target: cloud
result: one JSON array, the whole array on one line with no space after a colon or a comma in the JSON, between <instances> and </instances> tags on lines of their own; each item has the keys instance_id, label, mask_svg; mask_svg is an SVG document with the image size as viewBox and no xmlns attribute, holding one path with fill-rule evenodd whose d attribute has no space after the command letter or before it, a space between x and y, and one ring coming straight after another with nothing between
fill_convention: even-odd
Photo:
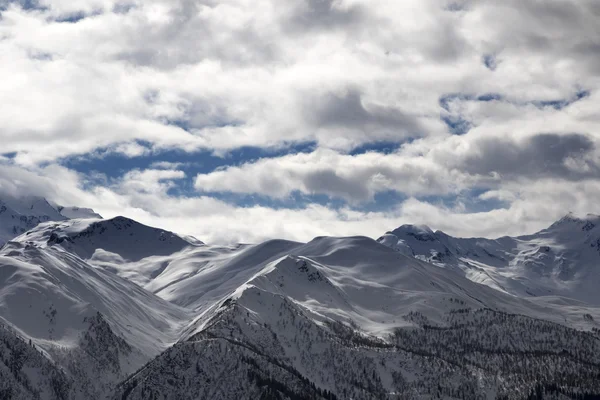
<instances>
[{"instance_id":1,"label":"cloud","mask_svg":"<svg viewBox=\"0 0 600 400\"><path fill-rule=\"evenodd\" d=\"M544 78L525 67L517 73L512 62L524 58L520 52L513 60L505 50L479 51L482 43L474 33L483 23L474 16L487 14L492 5L471 6L460 12L450 12L435 1L383 3L377 8L358 1L306 1L292 6L265 0L253 3L232 0L224 2L157 1L131 3L123 13L119 3L101 0L73 3L47 0L35 12L14 6L4 12L0 29L3 58L1 73L14 78L3 84L3 111L0 115L2 137L8 142L6 152L18 152L17 161L26 164L54 161L72 155L82 155L103 147L116 149L141 139L155 149L178 148L188 151L207 149L221 152L241 146L275 147L295 142L317 141L320 146L347 150L377 140L403 142L408 137L443 134L449 130L441 120L438 100L444 93L529 91L544 99L552 92L559 98L576 83L573 74L561 75L559 91L553 79L563 68ZM491 52L504 60L491 78L480 57ZM60 15L97 13L70 24L55 22ZM287 29L291 22L316 25L317 29ZM30 95L8 98L10 93L26 93ZM402 24L397 21L398 14L406 16ZM36 148L42 140L47 151Z\"/></svg>"},{"instance_id":2,"label":"cloud","mask_svg":"<svg viewBox=\"0 0 600 400\"><path fill-rule=\"evenodd\" d=\"M108 218L118 215L126 215L143 223L194 236L211 243L254 242L276 237L305 241L319 235L364 235L375 237L404 223L424 223L453 235L497 237L506 234L520 234L542 229L570 210L576 213L600 212L596 199L600 196L600 183L593 179L558 184L552 179L542 179L525 186L516 183L506 185L502 191L492 191L481 197L502 197L512 203L508 207L480 212L471 212L411 197L386 211L368 212L347 207L335 208L316 204L296 209L275 209L264 206L238 207L208 196L178 197L167 194L171 184L183 176L177 171L140 170L129 173L110 183L92 181L58 166L50 166L36 171L26 171L21 168L3 165L0 169L0 193L26 194L28 188L35 188L35 193L61 204L74 204L93 208ZM58 179L63 183L58 191L54 181Z\"/></svg>"},{"instance_id":3,"label":"cloud","mask_svg":"<svg viewBox=\"0 0 600 400\"><path fill-rule=\"evenodd\" d=\"M307 239L312 234L373 234L402 222L425 222L459 234L493 234L538 228L570 209L593 213L597 206L587 199L597 195L600 86L600 30L596 29L600 8L595 0L518 1L424 0L393 1L339 0L304 0L291 3L272 0L174 1L42 0L0 2L0 86L0 190L13 193L38 191L60 203L94 207L104 215L127 214L147 222L199 235L202 239L239 240L278 236ZM293 149L297 143L314 143L314 151L254 160L237 159L229 166L199 174L187 165L161 160L162 151L187 152L186 161L209 151L226 159L228 152L246 147L261 149ZM300 193L344 200L334 209L322 202L299 209L269 208L267 204L244 207L225 203L222 191L282 199ZM109 155L145 160L120 176L66 168L68 159L101 159ZM378 193L398 192L402 201L388 206L380 213L363 212L362 204L376 202ZM381 141L391 143L396 152L355 154L352 149L369 148ZM191 179L199 193L187 192Z\"/></svg>"},{"instance_id":4,"label":"cloud","mask_svg":"<svg viewBox=\"0 0 600 400\"><path fill-rule=\"evenodd\" d=\"M365 95L355 88L349 88L339 93L326 93L319 96L312 96L308 95L304 107L305 118L313 125L315 130L321 131L325 134L335 134L339 137L346 138L350 141L358 144L370 141L383 140L401 141L403 137L407 138L416 137L424 135L426 129L421 123L417 115L407 113L398 108L392 106L369 103L364 99Z\"/></svg>"},{"instance_id":5,"label":"cloud","mask_svg":"<svg viewBox=\"0 0 600 400\"><path fill-rule=\"evenodd\" d=\"M289 155L281 157L265 159L235 167L230 167L205 174L200 174L196 177L195 186L198 190L207 192L257 193L281 198L289 195L294 191L299 191L305 194L325 194L330 196L343 198L349 201L368 201L379 191L394 190L411 195L441 194L454 192L465 186L464 176L453 176L453 171L445 170L423 158L408 159L396 154L383 154L372 152L353 156L341 154L331 150L317 150L310 153Z\"/></svg>"},{"instance_id":6,"label":"cloud","mask_svg":"<svg viewBox=\"0 0 600 400\"><path fill-rule=\"evenodd\" d=\"M485 138L476 141L472 150L461 162L461 170L482 175L495 173L500 175L505 181L521 178L539 179L548 177L558 179L579 180L587 177L591 178L600 176L600 160L595 154L595 143L588 136L580 134L570 134L562 135L546 133L532 136L520 142L512 141L501 138Z\"/></svg>"},{"instance_id":7,"label":"cloud","mask_svg":"<svg viewBox=\"0 0 600 400\"><path fill-rule=\"evenodd\" d=\"M344 199L350 202L362 202L372 200L375 194L391 190L411 196L456 195L473 187L493 189L512 182L545 178L576 181L600 177L600 160L594 140L590 137L582 134L535 134L524 138L501 136L480 136L473 134L437 142L425 141L407 144L394 153L386 154L371 152L355 155L348 155L330 150L317 150L313 152L259 160L254 162L197 175L194 186L202 192L224 192L261 194L279 198L287 196L296 191L306 194L323 194ZM425 152L419 154L420 147Z\"/></svg>"},{"instance_id":8,"label":"cloud","mask_svg":"<svg viewBox=\"0 0 600 400\"><path fill-rule=\"evenodd\" d=\"M172 169L176 169L184 165L182 164L184 163L178 162L158 161L153 163L149 166L153 169L165 169L167 170Z\"/></svg>"},{"instance_id":9,"label":"cloud","mask_svg":"<svg viewBox=\"0 0 600 400\"><path fill-rule=\"evenodd\" d=\"M345 2L337 0L304 0L296 3L285 20L284 28L291 29L296 33L306 32L314 29L323 30L327 30L341 28L354 28L366 22L369 16L367 10L360 4Z\"/></svg>"}]
</instances>

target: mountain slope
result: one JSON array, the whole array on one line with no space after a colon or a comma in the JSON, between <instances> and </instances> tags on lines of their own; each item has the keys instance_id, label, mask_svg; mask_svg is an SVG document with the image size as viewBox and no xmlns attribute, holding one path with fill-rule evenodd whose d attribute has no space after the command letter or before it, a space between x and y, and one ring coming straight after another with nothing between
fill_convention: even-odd
<instances>
[{"instance_id":1,"label":"mountain slope","mask_svg":"<svg viewBox=\"0 0 600 400\"><path fill-rule=\"evenodd\" d=\"M132 283L100 268L88 264L76 255L66 251L59 246L51 246L43 248L17 242L10 242L0 250L0 321L11 327L22 337L43 349L48 358L58 363L81 391L92 398L98 398L111 391L115 384L163 350L177 341L181 331L192 316L185 310L160 298Z\"/></svg>"},{"instance_id":2,"label":"mountain slope","mask_svg":"<svg viewBox=\"0 0 600 400\"><path fill-rule=\"evenodd\" d=\"M0 252L0 316L13 324L27 336L39 342L50 341L68 346L76 340L78 334L83 328L85 318L92 317L100 311L132 345L151 354L175 341L177 334L172 332L172 324L185 319L188 315L184 310L160 298L130 282L100 268L93 267L80 258L58 247L41 248L10 241Z\"/></svg>"},{"instance_id":3,"label":"mountain slope","mask_svg":"<svg viewBox=\"0 0 600 400\"><path fill-rule=\"evenodd\" d=\"M32 343L28 343L7 326L0 324L0 399L41 399L45 400L58 399L70 399L75 397L74 390L74 382L59 368L42 354Z\"/></svg>"},{"instance_id":4,"label":"mountain slope","mask_svg":"<svg viewBox=\"0 0 600 400\"><path fill-rule=\"evenodd\" d=\"M600 283L600 217L592 214L580 219L569 214L546 229L531 235L516 237L504 237L493 240L482 238L454 238L440 231L433 232L430 228L405 225L387 233L377 240L381 243L400 252L434 264L460 272L474 281L517 296L564 296L600 306L600 297L597 293L597 288Z\"/></svg>"}]
</instances>

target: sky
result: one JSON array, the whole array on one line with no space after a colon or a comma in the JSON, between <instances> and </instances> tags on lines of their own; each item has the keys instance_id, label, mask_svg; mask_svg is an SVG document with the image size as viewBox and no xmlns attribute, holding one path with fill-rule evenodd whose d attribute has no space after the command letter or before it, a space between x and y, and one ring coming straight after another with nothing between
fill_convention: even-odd
<instances>
[{"instance_id":1,"label":"sky","mask_svg":"<svg viewBox=\"0 0 600 400\"><path fill-rule=\"evenodd\" d=\"M91 207L106 218L121 215L213 243L255 242L276 237L304 241L320 235L363 235L376 237L405 223L425 224L453 235L494 237L529 233L545 227L568 212L600 214L600 3L596 0L294 0L154 0L134 1L90 0L0 0L0 195L41 195L58 204Z\"/></svg>"}]
</instances>

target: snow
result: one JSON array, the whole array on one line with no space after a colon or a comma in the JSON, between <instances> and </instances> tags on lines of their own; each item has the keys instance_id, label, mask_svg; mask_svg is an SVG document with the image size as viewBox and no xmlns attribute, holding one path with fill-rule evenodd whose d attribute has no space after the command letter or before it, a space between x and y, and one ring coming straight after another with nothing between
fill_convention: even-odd
<instances>
[{"instance_id":1,"label":"snow","mask_svg":"<svg viewBox=\"0 0 600 400\"><path fill-rule=\"evenodd\" d=\"M83 320L99 311L130 344L151 356L171 345L178 339L179 332L177 328L184 324L190 316L187 311L158 297L134 284L102 269L90 265L78 257L59 248L42 248L11 242L0 251L0 316L20 331L25 337L30 338L43 347L49 343L69 347L74 345L78 335L84 327Z\"/></svg>"},{"instance_id":2,"label":"snow","mask_svg":"<svg viewBox=\"0 0 600 400\"><path fill-rule=\"evenodd\" d=\"M183 249L188 246L199 246L203 243L197 241L191 242L174 233L146 226L124 217L116 217L108 220L79 219L58 222L50 222L41 224L34 229L14 239L15 242L30 243L39 247L46 247L56 245L85 259L92 258L98 249L118 255L124 259L131 261L138 261L146 257L157 255L167 255Z\"/></svg>"},{"instance_id":3,"label":"snow","mask_svg":"<svg viewBox=\"0 0 600 400\"><path fill-rule=\"evenodd\" d=\"M90 329L89 320L97 320L108 341L122 347L114 374L93 390L110 390L123 373L132 372L162 352L178 354L178 346L208 334L228 337L217 350L191 349L210 358L234 343L242 342L289 365L327 390L339 389L333 375L320 377L310 370L317 365L305 357L329 347L338 349L344 362L351 363L354 357L369 366L373 359L388 366L375 367L390 391L393 371L402 368L408 381L422 378L417 373L424 364L412 364L410 355L401 363L391 354L378 354L377 348L344 350L335 345L347 329L373 343L385 343L398 328L416 329L424 325L446 327L453 313L483 309L542 320L585 331L600 327L600 296L595 292L600 280L597 264L600 254L600 217L577 218L571 214L539 233L515 238L505 237L497 239L455 238L424 226L405 225L376 240L365 237L318 237L307 243L273 240L262 243L221 246L207 245L194 238L140 224L128 218L97 219L87 211L59 214L50 204L39 199L25 205L16 205L11 210L48 212L48 217L63 219L41 221L0 248L0 319L18 334L46 351L47 356L61 363L86 343L81 338ZM88 364L81 374L100 373ZM99 356L115 362L115 355L109 352ZM481 386L493 391L483 374ZM307 337L308 342L298 343L298 332ZM354 379L362 379L360 370L350 372ZM66 219L66 215L81 215L85 218ZM56 350L57 346L68 350L66 354Z\"/></svg>"},{"instance_id":4,"label":"snow","mask_svg":"<svg viewBox=\"0 0 600 400\"><path fill-rule=\"evenodd\" d=\"M377 241L404 254L411 253L418 258L436 265L462 273L471 280L519 297L546 296L562 296L577 299L593 305L600 305L600 298L596 289L600 281L600 270L596 267L600 261L600 216L590 214L579 218L570 213L546 229L536 233L513 238L505 237L493 240L481 238L454 238L440 231L418 235L421 230L408 225L403 226L382 236Z\"/></svg>"},{"instance_id":5,"label":"snow","mask_svg":"<svg viewBox=\"0 0 600 400\"><path fill-rule=\"evenodd\" d=\"M6 242L44 222L51 221L61 221L73 218L102 218L91 209L74 207L64 207L50 204L45 198L37 196L25 196L17 197L6 195L0 196L0 246Z\"/></svg>"}]
</instances>

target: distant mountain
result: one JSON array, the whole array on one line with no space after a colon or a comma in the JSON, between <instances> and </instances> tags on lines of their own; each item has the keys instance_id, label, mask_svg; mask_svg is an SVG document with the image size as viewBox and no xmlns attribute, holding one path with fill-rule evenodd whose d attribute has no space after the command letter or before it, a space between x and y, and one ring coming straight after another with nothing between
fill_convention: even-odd
<instances>
[{"instance_id":1,"label":"distant mountain","mask_svg":"<svg viewBox=\"0 0 600 400\"><path fill-rule=\"evenodd\" d=\"M167 255L179 251L188 246L198 246L203 243L192 237L184 237L168 231L147 226L127 218L119 216L111 219L102 220L94 219L77 219L43 223L12 240L17 242L33 244L39 247L48 247L54 245L59 245L64 249L78 255L84 259L96 258L115 257L130 261L136 261L149 256Z\"/></svg>"},{"instance_id":2,"label":"distant mountain","mask_svg":"<svg viewBox=\"0 0 600 400\"><path fill-rule=\"evenodd\" d=\"M101 218L101 216L90 209L74 207L67 207L52 205L45 198L37 196L25 196L17 197L5 195L0 196L0 246L9 240L35 227L41 223L51 221L61 221L73 218Z\"/></svg>"},{"instance_id":3,"label":"distant mountain","mask_svg":"<svg viewBox=\"0 0 600 400\"><path fill-rule=\"evenodd\" d=\"M584 217L577 217L570 213L546 229L533 234L516 237L502 237L497 239L473 238L456 238L439 231L434 232L425 226L404 225L380 237L379 242L402 253L463 274L473 281L487 285L510 294L521 296L543 296L552 295L569 297L600 306L600 296L597 289L600 285L600 216L589 214Z\"/></svg>"}]
</instances>

